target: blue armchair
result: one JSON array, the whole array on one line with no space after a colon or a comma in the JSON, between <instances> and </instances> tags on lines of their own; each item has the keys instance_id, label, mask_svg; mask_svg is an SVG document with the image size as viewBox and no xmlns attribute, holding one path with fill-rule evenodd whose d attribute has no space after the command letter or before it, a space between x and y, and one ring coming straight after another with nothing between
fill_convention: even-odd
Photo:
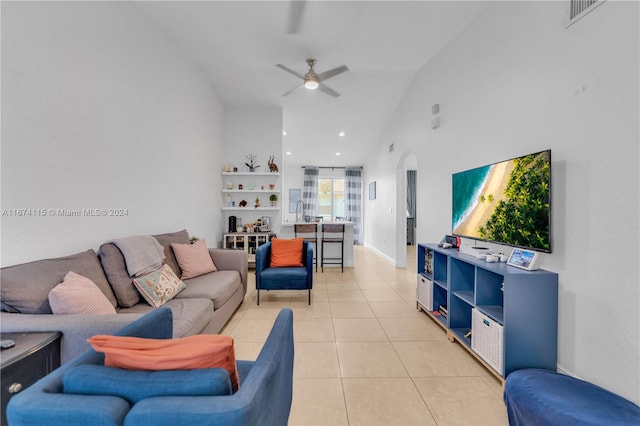
<instances>
[{"instance_id":1,"label":"blue armchair","mask_svg":"<svg viewBox=\"0 0 640 426\"><path fill-rule=\"evenodd\" d=\"M313 281L313 247L311 243L307 242L303 242L303 246L302 267L280 267L274 268L270 267L271 255L271 242L259 246L256 252L256 262L255 260L256 276L257 304L260 305L260 290L308 290L308 303L310 306L311 298L311 292Z\"/></svg>"},{"instance_id":2,"label":"blue armchair","mask_svg":"<svg viewBox=\"0 0 640 426\"><path fill-rule=\"evenodd\" d=\"M294 346L293 341L293 315L291 309L283 309L279 314L267 339L256 361L237 361L240 384L239 390L231 395L205 396L155 396L142 399L133 404L122 397L111 395L99 395L71 394L63 392L63 375L75 367L86 364L104 364L104 355L90 350L72 360L15 396L9 401L7 412L8 423L13 426L53 424L58 425L170 425L174 426L213 425L287 425L291 406ZM167 308L159 308L123 328L117 335L153 338L170 338L172 334L172 312Z\"/></svg>"}]
</instances>

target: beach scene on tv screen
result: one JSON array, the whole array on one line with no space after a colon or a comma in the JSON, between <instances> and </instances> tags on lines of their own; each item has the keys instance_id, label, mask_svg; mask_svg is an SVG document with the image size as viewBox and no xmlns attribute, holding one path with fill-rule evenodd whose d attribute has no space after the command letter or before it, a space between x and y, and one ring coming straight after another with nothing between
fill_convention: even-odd
<instances>
[{"instance_id":1,"label":"beach scene on tv screen","mask_svg":"<svg viewBox=\"0 0 640 426\"><path fill-rule=\"evenodd\" d=\"M453 234L473 238L547 251L550 251L549 218L550 170L550 151L545 151L533 154L454 174L452 180L453 199L452 206L452 222Z\"/></svg>"}]
</instances>

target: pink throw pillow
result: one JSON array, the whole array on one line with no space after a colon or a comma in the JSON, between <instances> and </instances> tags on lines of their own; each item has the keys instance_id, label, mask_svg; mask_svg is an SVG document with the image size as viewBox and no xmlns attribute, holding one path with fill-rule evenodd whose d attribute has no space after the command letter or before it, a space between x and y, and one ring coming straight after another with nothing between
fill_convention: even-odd
<instances>
[{"instance_id":1,"label":"pink throw pillow","mask_svg":"<svg viewBox=\"0 0 640 426\"><path fill-rule=\"evenodd\" d=\"M181 279L187 279L192 278L212 272L218 271L209 253L205 240L203 239L191 244L187 244L171 243L176 259L182 271Z\"/></svg>"},{"instance_id":2,"label":"pink throw pillow","mask_svg":"<svg viewBox=\"0 0 640 426\"><path fill-rule=\"evenodd\" d=\"M116 314L115 308L94 282L85 277L70 271L65 276L62 282L52 289L49 293L48 298L51 309L54 314Z\"/></svg>"}]
</instances>

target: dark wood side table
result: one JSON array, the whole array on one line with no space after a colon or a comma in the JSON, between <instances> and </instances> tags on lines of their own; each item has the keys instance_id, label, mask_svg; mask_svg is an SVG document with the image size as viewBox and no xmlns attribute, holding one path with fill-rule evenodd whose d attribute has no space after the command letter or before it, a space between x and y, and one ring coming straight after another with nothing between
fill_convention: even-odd
<instances>
[{"instance_id":1,"label":"dark wood side table","mask_svg":"<svg viewBox=\"0 0 640 426\"><path fill-rule=\"evenodd\" d=\"M6 407L9 400L13 395L21 391L60 366L60 332L46 332L42 333L6 333L1 335L1 339L13 339L16 346L0 351L1 406L2 411L1 422L2 426L7 426L6 413Z\"/></svg>"}]
</instances>

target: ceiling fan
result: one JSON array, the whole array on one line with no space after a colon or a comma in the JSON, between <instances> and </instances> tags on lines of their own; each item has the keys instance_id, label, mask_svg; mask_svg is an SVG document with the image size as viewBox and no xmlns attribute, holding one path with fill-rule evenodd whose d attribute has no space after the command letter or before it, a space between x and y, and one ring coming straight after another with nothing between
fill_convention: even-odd
<instances>
[{"instance_id":1,"label":"ceiling fan","mask_svg":"<svg viewBox=\"0 0 640 426\"><path fill-rule=\"evenodd\" d=\"M290 73L303 80L303 84L301 86L297 86L285 93L281 96L287 96L298 88L303 86L308 89L313 90L317 89L325 93L334 97L340 97L339 93L324 84L323 82L337 75L349 70L347 66L343 65L321 73L317 74L313 68L317 61L316 59L310 58L305 61L309 65L309 69L307 73L303 75L281 64L277 64L276 66Z\"/></svg>"}]
</instances>

